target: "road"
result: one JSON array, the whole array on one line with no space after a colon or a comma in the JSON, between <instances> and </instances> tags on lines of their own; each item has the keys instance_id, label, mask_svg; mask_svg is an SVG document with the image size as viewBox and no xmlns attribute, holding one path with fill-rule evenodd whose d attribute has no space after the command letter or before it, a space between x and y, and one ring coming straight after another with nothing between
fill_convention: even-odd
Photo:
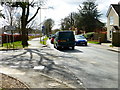
<instances>
[{"instance_id":1,"label":"road","mask_svg":"<svg viewBox=\"0 0 120 90\"><path fill-rule=\"evenodd\" d=\"M94 47L90 45L86 46L88 47L84 46L77 46L76 45L75 50L67 50L59 51L59 53L62 52L64 52L64 54L68 54L73 58L64 60L64 63L61 64L65 66L80 80L81 80L86 88L117 88L118 86L118 53L116 52L110 51L106 49ZM53 48L53 45L50 45L51 48ZM54 50L56 51L55 48Z\"/></svg>"},{"instance_id":2,"label":"road","mask_svg":"<svg viewBox=\"0 0 120 90\"><path fill-rule=\"evenodd\" d=\"M61 51L55 49L52 44L48 41L48 47L41 47L41 45L39 45L39 39L33 39L35 40L31 41L32 46L30 46L30 48L22 50L8 51L0 51L0 57L2 57L0 60L0 65L3 66L4 66L10 69L11 68L17 69L17 71L22 71L25 73L29 72L27 76L28 79L34 77L33 80L35 77L36 76L32 73L36 72L38 75L40 72L48 75L52 77L60 80L63 82L65 82L78 88L83 87L90 89L88 88L117 88L118 86L118 53L116 52L110 51L104 48L94 47L92 45L84 46L77 46L76 45L75 50L66 49ZM37 66L39 66L40 70L35 70L36 66L38 68ZM30 80L27 80L29 81L25 83L30 83L32 84ZM19 77L23 77L20 73ZM21 79L24 81L24 80L25 77ZM39 79L38 81L35 83L39 83ZM12 74L15 74L15 70L14 73ZM19 75L17 74L16 74L17 76Z\"/></svg>"}]
</instances>

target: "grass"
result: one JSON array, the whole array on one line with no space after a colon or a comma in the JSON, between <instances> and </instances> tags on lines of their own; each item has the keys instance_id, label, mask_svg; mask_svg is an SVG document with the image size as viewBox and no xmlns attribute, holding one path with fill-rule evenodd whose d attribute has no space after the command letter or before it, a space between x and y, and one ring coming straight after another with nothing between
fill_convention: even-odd
<instances>
[{"instance_id":1,"label":"grass","mask_svg":"<svg viewBox=\"0 0 120 90\"><path fill-rule=\"evenodd\" d=\"M32 40L34 38L40 38L42 36L39 35L37 36L28 36L29 40Z\"/></svg>"},{"instance_id":2,"label":"grass","mask_svg":"<svg viewBox=\"0 0 120 90\"><path fill-rule=\"evenodd\" d=\"M88 43L99 44L101 44L99 42L95 41L88 41Z\"/></svg>"},{"instance_id":3,"label":"grass","mask_svg":"<svg viewBox=\"0 0 120 90\"><path fill-rule=\"evenodd\" d=\"M22 43L22 41L15 41L17 42L9 43L5 43L3 44L3 48L8 49L22 49L23 48ZM41 40L40 43L46 45L46 40L47 42L48 37L45 37L44 40ZM0 46L1 46L1 45L0 44Z\"/></svg>"},{"instance_id":4,"label":"grass","mask_svg":"<svg viewBox=\"0 0 120 90\"><path fill-rule=\"evenodd\" d=\"M47 36L41 40L40 43L44 45L46 45L46 40L47 42L48 38Z\"/></svg>"},{"instance_id":5,"label":"grass","mask_svg":"<svg viewBox=\"0 0 120 90\"><path fill-rule=\"evenodd\" d=\"M20 49L24 47L22 47L22 42L20 41L15 41L17 42L9 43L4 43L3 46L5 48L14 49L12 48L16 49Z\"/></svg>"},{"instance_id":6,"label":"grass","mask_svg":"<svg viewBox=\"0 0 120 90\"><path fill-rule=\"evenodd\" d=\"M115 47L112 45L110 45L110 47Z\"/></svg>"},{"instance_id":7,"label":"grass","mask_svg":"<svg viewBox=\"0 0 120 90\"><path fill-rule=\"evenodd\" d=\"M4 88L0 88L0 90L6 90Z\"/></svg>"}]
</instances>

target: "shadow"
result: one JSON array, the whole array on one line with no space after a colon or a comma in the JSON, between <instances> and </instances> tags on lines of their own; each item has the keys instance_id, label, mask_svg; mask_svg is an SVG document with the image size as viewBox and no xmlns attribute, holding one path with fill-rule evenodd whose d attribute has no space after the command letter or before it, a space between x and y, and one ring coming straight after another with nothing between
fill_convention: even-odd
<instances>
[{"instance_id":1,"label":"shadow","mask_svg":"<svg viewBox=\"0 0 120 90\"><path fill-rule=\"evenodd\" d=\"M36 65L40 65L45 66L45 69L46 67L48 71L52 70L52 67L54 64L53 60L50 59L45 56L46 55L41 54L41 52L37 49L26 49L28 53L29 52L30 53L30 57L31 61L33 57L33 53L39 56L39 61L38 59L36 63L38 64ZM46 61L46 63L43 62Z\"/></svg>"},{"instance_id":2,"label":"shadow","mask_svg":"<svg viewBox=\"0 0 120 90\"><path fill-rule=\"evenodd\" d=\"M0 49L0 51L9 51L16 50L20 50L18 49Z\"/></svg>"},{"instance_id":3,"label":"shadow","mask_svg":"<svg viewBox=\"0 0 120 90\"><path fill-rule=\"evenodd\" d=\"M46 67L42 70L39 70L40 71L48 75L50 75L55 78L58 78L59 80L59 77L62 77L62 79L68 81L69 84L69 81L73 81L74 84L75 82L78 87L79 83L76 82L76 77L74 77L74 75L64 66L66 65L61 64L63 65L55 64L52 58L50 60L49 56L53 56L53 58L60 57L72 58L68 56L69 57L63 56L59 56L52 54L48 52L46 52L48 53L44 52L44 48L42 53L41 50L37 49L25 49L20 53L19 54L15 53L18 55L12 55L8 57L2 59L2 61L0 61L1 62L0 64L13 68L21 70L26 70L33 69L35 65L36 66L42 66ZM71 51L71 53L76 52L82 52L78 50L64 50L64 52L66 51L70 53ZM35 70L35 71L39 71L37 70Z\"/></svg>"},{"instance_id":4,"label":"shadow","mask_svg":"<svg viewBox=\"0 0 120 90\"><path fill-rule=\"evenodd\" d=\"M45 55L41 53L41 51L37 49L24 49L24 51L16 55L12 55L2 59L1 61L2 63L0 64L5 65L12 67L10 66L20 69L29 69L34 67L35 66L43 66L45 67L43 71L46 73L48 73L53 70L55 70L57 69L53 67L57 67L57 65L55 65L54 61L47 57L47 56L60 57L65 57L63 56L56 56L52 54L48 53L45 53ZM34 56L36 53L37 57ZM67 56L66 58L68 58Z\"/></svg>"},{"instance_id":5,"label":"shadow","mask_svg":"<svg viewBox=\"0 0 120 90\"><path fill-rule=\"evenodd\" d=\"M85 46L86 45L76 45L76 47L91 47L89 45Z\"/></svg>"},{"instance_id":6,"label":"shadow","mask_svg":"<svg viewBox=\"0 0 120 90\"><path fill-rule=\"evenodd\" d=\"M49 53L45 53L48 55L54 58L67 58L65 59L73 58L73 57L66 55L68 56L64 55L57 55Z\"/></svg>"},{"instance_id":7,"label":"shadow","mask_svg":"<svg viewBox=\"0 0 120 90\"><path fill-rule=\"evenodd\" d=\"M41 65L45 67L46 72L48 72L52 70L53 65L55 65L53 60L49 59L49 58L42 54L41 54L40 50L36 49L24 49L24 51L19 54L15 55L11 55L2 59L0 62L3 62L0 64L5 65L12 67L17 67L18 69L22 69L26 68L29 69L35 67L33 66L37 66ZM36 53L37 57L34 56Z\"/></svg>"},{"instance_id":8,"label":"shadow","mask_svg":"<svg viewBox=\"0 0 120 90\"><path fill-rule=\"evenodd\" d=\"M61 52L74 53L82 53L84 52L76 49L72 50L69 48L65 48L60 50Z\"/></svg>"}]
</instances>

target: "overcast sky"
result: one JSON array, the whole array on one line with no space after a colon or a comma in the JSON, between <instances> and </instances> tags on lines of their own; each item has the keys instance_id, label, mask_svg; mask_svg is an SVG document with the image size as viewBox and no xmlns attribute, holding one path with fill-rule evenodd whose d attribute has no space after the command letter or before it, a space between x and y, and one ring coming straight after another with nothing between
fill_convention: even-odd
<instances>
[{"instance_id":1,"label":"overcast sky","mask_svg":"<svg viewBox=\"0 0 120 90\"><path fill-rule=\"evenodd\" d=\"M49 18L51 18L55 21L55 25L54 28L59 28L60 20L67 16L72 12L78 12L79 5L81 5L83 1L86 1L84 0L47 0L46 5L42 7L45 8L49 8L47 9L41 9L41 22ZM96 0L96 4L98 4L98 9L101 13L102 14L103 14L101 18L99 19L103 22L106 22L107 21L106 16L107 11L111 3L112 4L118 4L118 3L120 0ZM40 21L40 12L39 12L36 18L36 22L38 22ZM36 10L34 9L29 10L32 12L31 14L35 12ZM2 21L0 18L0 27L1 25L1 21ZM53 7L53 9L52 9L48 7ZM1 6L0 8L1 10ZM37 27L37 23L36 24Z\"/></svg>"}]
</instances>

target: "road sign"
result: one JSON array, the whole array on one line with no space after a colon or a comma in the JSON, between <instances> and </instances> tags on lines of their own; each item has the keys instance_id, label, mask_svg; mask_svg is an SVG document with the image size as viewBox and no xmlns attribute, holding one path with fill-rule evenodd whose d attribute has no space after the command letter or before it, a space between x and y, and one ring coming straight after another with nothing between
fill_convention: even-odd
<instances>
[{"instance_id":1,"label":"road sign","mask_svg":"<svg viewBox=\"0 0 120 90\"><path fill-rule=\"evenodd\" d=\"M5 26L4 29L6 31L11 31L16 30L16 27L14 26Z\"/></svg>"},{"instance_id":2,"label":"road sign","mask_svg":"<svg viewBox=\"0 0 120 90\"><path fill-rule=\"evenodd\" d=\"M42 32L44 36L45 34L45 26L42 26Z\"/></svg>"},{"instance_id":3,"label":"road sign","mask_svg":"<svg viewBox=\"0 0 120 90\"><path fill-rule=\"evenodd\" d=\"M42 29L45 29L45 26L42 26Z\"/></svg>"}]
</instances>

